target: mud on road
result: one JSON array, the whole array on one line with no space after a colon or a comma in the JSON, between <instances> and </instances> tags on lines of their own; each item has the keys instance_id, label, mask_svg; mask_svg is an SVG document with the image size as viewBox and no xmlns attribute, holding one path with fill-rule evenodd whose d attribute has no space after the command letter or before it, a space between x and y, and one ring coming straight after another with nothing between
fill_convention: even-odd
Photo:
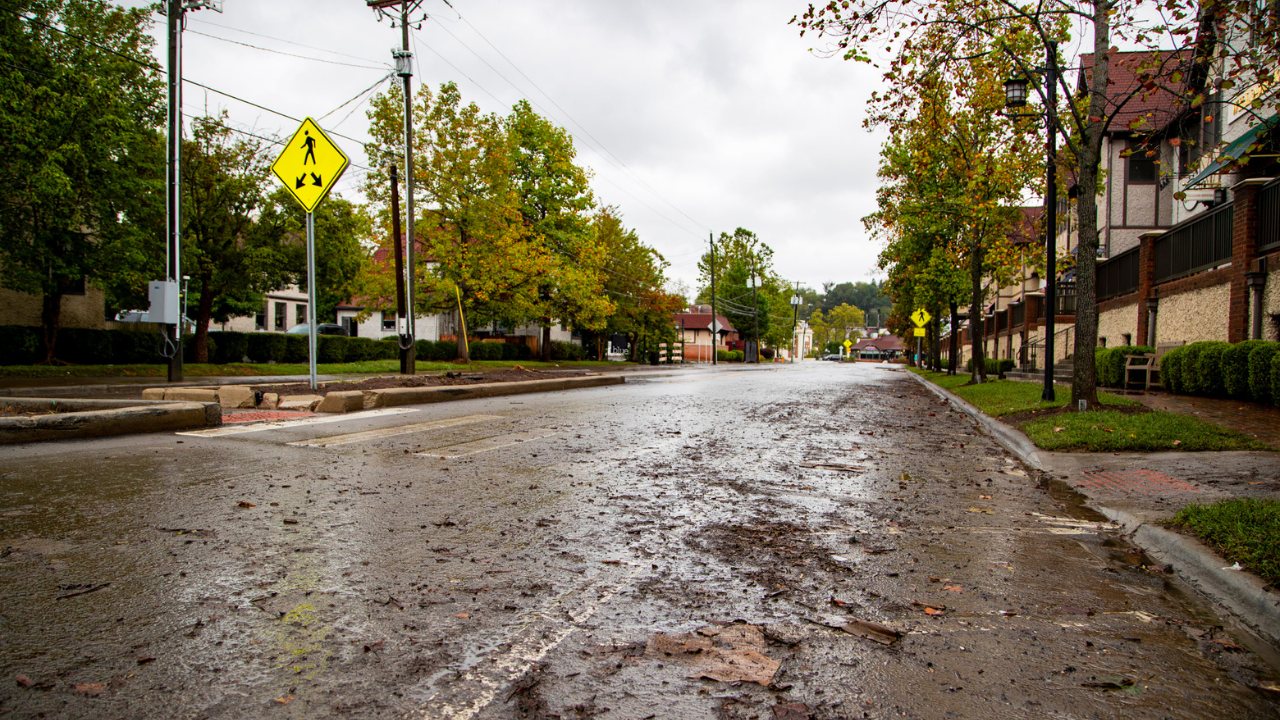
<instances>
[{"instance_id":1,"label":"mud on road","mask_svg":"<svg viewBox=\"0 0 1280 720\"><path fill-rule=\"evenodd\" d=\"M0 705L11 717L838 718L872 717L1253 718L1278 716L1275 673L1182 582L1149 562L1063 484L1041 479L910 379L875 368L816 364L774 372L703 371L609 388L458 403L367 421L384 429L441 417L486 418L319 448L287 443L371 428L345 423L218 437L158 435L14 449L0 459Z\"/></svg>"}]
</instances>

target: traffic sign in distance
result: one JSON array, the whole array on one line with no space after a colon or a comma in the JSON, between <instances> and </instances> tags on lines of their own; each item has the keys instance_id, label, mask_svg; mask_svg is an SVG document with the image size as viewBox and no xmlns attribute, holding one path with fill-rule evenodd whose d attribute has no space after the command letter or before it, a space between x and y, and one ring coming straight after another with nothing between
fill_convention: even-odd
<instances>
[{"instance_id":1,"label":"traffic sign in distance","mask_svg":"<svg viewBox=\"0 0 1280 720\"><path fill-rule=\"evenodd\" d=\"M922 327L928 323L933 317L924 309L918 309L910 315L910 319L918 326Z\"/></svg>"},{"instance_id":2,"label":"traffic sign in distance","mask_svg":"<svg viewBox=\"0 0 1280 720\"><path fill-rule=\"evenodd\" d=\"M926 337L926 331L923 327L919 327L914 329L914 337Z\"/></svg>"},{"instance_id":3,"label":"traffic sign in distance","mask_svg":"<svg viewBox=\"0 0 1280 720\"><path fill-rule=\"evenodd\" d=\"M843 344L846 349L850 348L853 344L850 340L846 339Z\"/></svg>"},{"instance_id":4,"label":"traffic sign in distance","mask_svg":"<svg viewBox=\"0 0 1280 720\"><path fill-rule=\"evenodd\" d=\"M294 196L307 212L312 212L325 197L350 163L349 159L309 116L302 123L272 166L272 170L289 192Z\"/></svg>"}]
</instances>

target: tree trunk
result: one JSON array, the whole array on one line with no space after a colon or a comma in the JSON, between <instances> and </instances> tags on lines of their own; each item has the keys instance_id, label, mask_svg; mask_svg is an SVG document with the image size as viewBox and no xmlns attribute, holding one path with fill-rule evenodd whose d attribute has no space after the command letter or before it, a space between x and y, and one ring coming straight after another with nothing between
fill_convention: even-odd
<instances>
[{"instance_id":1,"label":"tree trunk","mask_svg":"<svg viewBox=\"0 0 1280 720\"><path fill-rule=\"evenodd\" d=\"M56 347L57 335L60 324L62 292L56 291L44 294L42 305L42 325L43 337L46 354L43 364L56 364Z\"/></svg>"},{"instance_id":2,"label":"tree trunk","mask_svg":"<svg viewBox=\"0 0 1280 720\"><path fill-rule=\"evenodd\" d=\"M959 332L958 307L956 302L953 300L949 303L951 322L951 327L949 347L949 360L947 372L948 375L955 375L957 372L956 368L959 348Z\"/></svg>"},{"instance_id":3,"label":"tree trunk","mask_svg":"<svg viewBox=\"0 0 1280 720\"><path fill-rule=\"evenodd\" d=\"M930 338L931 340L931 359L934 372L941 372L941 361L942 356L941 345L941 325L940 312L936 307L934 318L930 326L931 330Z\"/></svg>"},{"instance_id":4,"label":"tree trunk","mask_svg":"<svg viewBox=\"0 0 1280 720\"><path fill-rule=\"evenodd\" d=\"M980 243L975 242L972 248L970 264L971 284L970 330L971 334L971 383L980 384L986 381L983 309L984 295L982 286L983 252Z\"/></svg>"},{"instance_id":5,"label":"tree trunk","mask_svg":"<svg viewBox=\"0 0 1280 720\"><path fill-rule=\"evenodd\" d=\"M1077 299L1074 331L1075 335L1071 404L1074 408L1084 399L1092 409L1097 405L1096 370L1093 348L1097 345L1096 255L1099 244L1097 221L1098 182L1104 126L1102 122L1090 122L1085 130L1079 158L1081 170L1078 204L1079 241L1076 253ZM1110 46L1110 0L1096 0L1094 20L1094 39L1095 55L1090 92L1089 117L1105 117L1109 74L1109 63L1106 53Z\"/></svg>"},{"instance_id":6,"label":"tree trunk","mask_svg":"<svg viewBox=\"0 0 1280 720\"><path fill-rule=\"evenodd\" d=\"M548 318L544 318L544 323L542 327L541 351L540 354L543 362L551 362L552 358L551 334L552 330L551 325L551 320Z\"/></svg>"},{"instance_id":7,"label":"tree trunk","mask_svg":"<svg viewBox=\"0 0 1280 720\"><path fill-rule=\"evenodd\" d=\"M197 310L196 329L194 343L194 357L192 361L198 363L208 363L208 330L211 319L213 294L210 289L211 276L206 274L201 276L201 288L200 299Z\"/></svg>"},{"instance_id":8,"label":"tree trunk","mask_svg":"<svg viewBox=\"0 0 1280 720\"><path fill-rule=\"evenodd\" d=\"M457 359L464 363L470 363L469 350L465 328L465 317L463 309L460 307L457 311L458 317L458 321L456 325L457 339Z\"/></svg>"}]
</instances>

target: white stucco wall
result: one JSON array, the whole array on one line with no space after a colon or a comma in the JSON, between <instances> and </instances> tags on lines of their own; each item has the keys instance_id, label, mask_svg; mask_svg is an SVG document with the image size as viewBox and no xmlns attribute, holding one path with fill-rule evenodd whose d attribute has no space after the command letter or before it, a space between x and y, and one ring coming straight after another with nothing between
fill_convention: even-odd
<instances>
[{"instance_id":1,"label":"white stucco wall","mask_svg":"<svg viewBox=\"0 0 1280 720\"><path fill-rule=\"evenodd\" d=\"M1184 341L1188 343L1200 341L1226 341L1228 337L1228 312L1230 292L1230 283L1222 283L1211 287L1160 298L1157 311L1156 338L1147 344L1154 346L1159 343Z\"/></svg>"},{"instance_id":2,"label":"white stucco wall","mask_svg":"<svg viewBox=\"0 0 1280 720\"><path fill-rule=\"evenodd\" d=\"M1131 336L1131 341L1137 343L1138 333L1137 329L1138 317L1138 304L1136 301L1117 308L1099 313L1098 324L1098 336L1100 340L1105 339L1107 347L1113 347L1125 344L1123 336L1127 333Z\"/></svg>"}]
</instances>

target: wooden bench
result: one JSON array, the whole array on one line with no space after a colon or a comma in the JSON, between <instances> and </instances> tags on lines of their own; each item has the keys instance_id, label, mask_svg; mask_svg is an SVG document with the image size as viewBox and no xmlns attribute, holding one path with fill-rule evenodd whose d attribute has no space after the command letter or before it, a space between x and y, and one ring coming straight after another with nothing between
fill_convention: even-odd
<instances>
[{"instance_id":1,"label":"wooden bench","mask_svg":"<svg viewBox=\"0 0 1280 720\"><path fill-rule=\"evenodd\" d=\"M1162 382L1159 375L1161 358L1172 349L1185 345L1185 341L1158 344L1155 353L1146 353L1126 355L1123 387L1127 390L1131 382L1129 373L1137 373L1141 379L1140 385L1145 389L1162 388Z\"/></svg>"},{"instance_id":2,"label":"wooden bench","mask_svg":"<svg viewBox=\"0 0 1280 720\"><path fill-rule=\"evenodd\" d=\"M1154 360L1148 373L1147 382L1147 390L1154 386L1159 388L1163 387L1159 374L1160 370L1160 361L1163 356L1173 349L1185 345L1187 341L1178 341L1158 344L1154 356Z\"/></svg>"}]
</instances>

